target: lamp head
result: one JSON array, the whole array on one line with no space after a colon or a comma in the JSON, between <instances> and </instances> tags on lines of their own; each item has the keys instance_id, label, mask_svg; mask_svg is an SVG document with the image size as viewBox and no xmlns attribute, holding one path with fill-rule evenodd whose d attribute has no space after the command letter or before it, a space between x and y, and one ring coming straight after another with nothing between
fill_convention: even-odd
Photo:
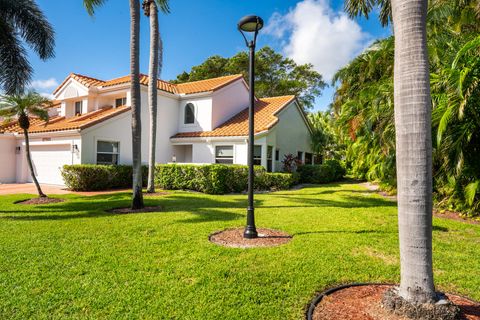
<instances>
[{"instance_id":1,"label":"lamp head","mask_svg":"<svg viewBox=\"0 0 480 320\"><path fill-rule=\"evenodd\" d=\"M238 22L238 29L245 32L257 32L261 29L263 28L264 23L262 18L258 16L253 15L249 15L244 17Z\"/></svg>"}]
</instances>

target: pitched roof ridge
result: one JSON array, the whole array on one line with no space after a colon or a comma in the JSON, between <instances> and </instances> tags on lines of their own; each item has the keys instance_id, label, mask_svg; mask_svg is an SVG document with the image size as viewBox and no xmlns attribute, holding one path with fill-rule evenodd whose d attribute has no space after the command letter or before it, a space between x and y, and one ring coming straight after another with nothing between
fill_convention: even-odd
<instances>
[{"instance_id":1,"label":"pitched roof ridge","mask_svg":"<svg viewBox=\"0 0 480 320\"><path fill-rule=\"evenodd\" d=\"M89 112L86 113L79 116L74 116L67 121L71 123L81 121L89 118L89 117L97 115L102 113L114 107L110 106L107 106L109 107L100 108L96 110Z\"/></svg>"},{"instance_id":2,"label":"pitched roof ridge","mask_svg":"<svg viewBox=\"0 0 480 320\"><path fill-rule=\"evenodd\" d=\"M228 75L217 77L200 80L190 81L182 83L176 84L179 85L187 85L196 84L196 83L209 81L221 79L226 78L233 78L231 79L243 77L243 75L241 74L234 74L232 75Z\"/></svg>"},{"instance_id":3,"label":"pitched roof ridge","mask_svg":"<svg viewBox=\"0 0 480 320\"><path fill-rule=\"evenodd\" d=\"M73 72L71 73L70 74L71 77L72 75L80 77L89 79L101 82L105 82L107 81L103 80L89 76L83 75L84 74L74 73Z\"/></svg>"}]
</instances>

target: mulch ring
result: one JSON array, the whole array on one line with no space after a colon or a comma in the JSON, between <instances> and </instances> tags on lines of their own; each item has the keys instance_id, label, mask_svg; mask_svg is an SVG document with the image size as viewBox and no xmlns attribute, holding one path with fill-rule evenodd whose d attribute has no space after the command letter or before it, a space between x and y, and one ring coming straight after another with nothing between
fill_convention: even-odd
<instances>
[{"instance_id":1,"label":"mulch ring","mask_svg":"<svg viewBox=\"0 0 480 320\"><path fill-rule=\"evenodd\" d=\"M23 204L32 205L43 204L58 203L63 202L66 200L64 199L55 198L43 197L40 197L36 198L32 198L32 199L15 202L15 204Z\"/></svg>"},{"instance_id":2,"label":"mulch ring","mask_svg":"<svg viewBox=\"0 0 480 320\"><path fill-rule=\"evenodd\" d=\"M231 228L215 232L209 236L209 241L216 244L227 247L241 248L264 247L270 247L277 246L288 243L292 238L292 236L282 231L262 228L257 228L258 238L252 239L246 239L243 237L244 227L240 228Z\"/></svg>"},{"instance_id":3,"label":"mulch ring","mask_svg":"<svg viewBox=\"0 0 480 320\"><path fill-rule=\"evenodd\" d=\"M307 319L318 320L332 320L336 319L357 320L408 320L408 318L396 315L385 309L382 305L382 299L385 292L394 286L390 285L367 284L365 285L356 285L344 288L330 293L326 292L313 310L313 312L309 311L307 315ZM451 294L446 294L450 300L460 308L464 319L469 320L480 320L480 303L468 299L463 297Z\"/></svg>"},{"instance_id":4,"label":"mulch ring","mask_svg":"<svg viewBox=\"0 0 480 320\"><path fill-rule=\"evenodd\" d=\"M133 209L130 207L119 208L115 208L110 210L107 210L107 212L118 214L131 214L140 213L157 212L162 211L163 208L160 206L147 206L141 209Z\"/></svg>"}]
</instances>

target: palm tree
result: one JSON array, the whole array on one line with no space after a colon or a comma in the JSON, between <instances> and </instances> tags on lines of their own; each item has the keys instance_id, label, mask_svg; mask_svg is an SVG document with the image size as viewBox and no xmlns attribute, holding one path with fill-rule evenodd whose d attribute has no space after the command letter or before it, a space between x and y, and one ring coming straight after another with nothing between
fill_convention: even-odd
<instances>
[{"instance_id":1,"label":"palm tree","mask_svg":"<svg viewBox=\"0 0 480 320\"><path fill-rule=\"evenodd\" d=\"M149 161L148 180L147 193L155 193L154 177L155 171L156 134L157 126L157 80L161 74L163 63L163 45L159 31L157 3L153 0L144 0L142 5L146 16L150 18L150 57L148 94L150 117L149 148ZM161 2L161 8L163 12L169 13L168 0L166 0Z\"/></svg>"},{"instance_id":2,"label":"palm tree","mask_svg":"<svg viewBox=\"0 0 480 320\"><path fill-rule=\"evenodd\" d=\"M140 4L139 0L129 0L131 25L130 34L130 63L131 91L132 127L132 147L133 187L132 209L140 209L144 207L142 191L142 182L141 149L141 103L139 65L139 52L140 48L139 44L140 32ZM95 9L104 4L108 0L83 0L83 4L90 15L94 15ZM168 8L166 0L156 0L161 8L165 7Z\"/></svg>"},{"instance_id":3,"label":"palm tree","mask_svg":"<svg viewBox=\"0 0 480 320\"><path fill-rule=\"evenodd\" d=\"M46 197L42 190L36 178L31 157L30 151L28 130L30 126L30 118L35 117L39 118L47 123L49 118L48 111L44 108L52 103L51 101L35 92L32 91L25 94L19 95L16 94L12 95L4 95L0 96L0 116L6 118L5 122L17 117L18 123L24 134L26 150L26 156L32 178L37 190L39 197Z\"/></svg>"},{"instance_id":4,"label":"palm tree","mask_svg":"<svg viewBox=\"0 0 480 320\"><path fill-rule=\"evenodd\" d=\"M399 230L401 269L401 279L398 295L411 304L432 303L438 299L434 287L432 257L432 161L431 114L429 72L426 31L427 0L396 0L386 1L382 0L370 1L347 0L346 9L351 16L362 14L368 17L368 13L372 10L372 4L381 6L380 17L384 25L390 21L390 12L394 27L395 44L394 69L394 102L396 137L396 156Z\"/></svg>"},{"instance_id":5,"label":"palm tree","mask_svg":"<svg viewBox=\"0 0 480 320\"><path fill-rule=\"evenodd\" d=\"M18 0L14 1L4 0L0 0L0 88L8 95L21 94L31 79L33 71L27 58L27 54L22 42L22 40L37 53L42 60L54 57L54 50L55 42L53 29L42 12L33 0Z\"/></svg>"}]
</instances>

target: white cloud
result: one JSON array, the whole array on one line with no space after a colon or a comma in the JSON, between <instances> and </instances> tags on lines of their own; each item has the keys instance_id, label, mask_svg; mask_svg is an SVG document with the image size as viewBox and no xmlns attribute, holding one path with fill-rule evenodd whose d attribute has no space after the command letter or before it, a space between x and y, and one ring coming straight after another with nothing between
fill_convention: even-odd
<instances>
[{"instance_id":1,"label":"white cloud","mask_svg":"<svg viewBox=\"0 0 480 320\"><path fill-rule=\"evenodd\" d=\"M54 99L54 95L50 93L42 92L39 93L39 94L44 97L48 99L52 100Z\"/></svg>"},{"instance_id":2,"label":"white cloud","mask_svg":"<svg viewBox=\"0 0 480 320\"><path fill-rule=\"evenodd\" d=\"M40 80L35 80L31 82L31 87L35 89L43 90L48 89L52 89L58 86L59 84L55 78L48 78L50 79Z\"/></svg>"},{"instance_id":3,"label":"white cloud","mask_svg":"<svg viewBox=\"0 0 480 320\"><path fill-rule=\"evenodd\" d=\"M342 12L336 12L332 10L327 0L303 0L285 15L274 13L269 20L264 32L282 40L283 53L300 64L309 63L314 64L314 69L322 74L325 80L329 82L336 71L345 65L354 57L366 48L373 38L362 30L358 23L350 19Z\"/></svg>"}]
</instances>

